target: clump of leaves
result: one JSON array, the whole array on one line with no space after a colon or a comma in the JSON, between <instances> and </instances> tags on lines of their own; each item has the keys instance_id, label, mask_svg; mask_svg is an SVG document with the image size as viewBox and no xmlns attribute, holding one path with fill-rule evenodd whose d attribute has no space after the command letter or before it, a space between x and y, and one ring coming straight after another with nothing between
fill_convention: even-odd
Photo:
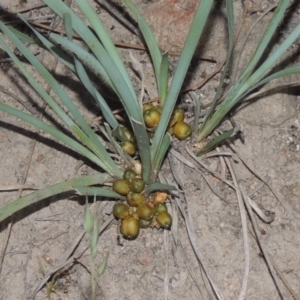
<instances>
[{"instance_id":1,"label":"clump of leaves","mask_svg":"<svg viewBox=\"0 0 300 300\"><path fill-rule=\"evenodd\" d=\"M59 193L74 190L81 194L86 195L100 196L106 198L123 199L124 194L115 192L109 185L122 179L125 168L131 168L140 174L140 179L145 183L144 192L147 197L157 191L167 191L174 188L169 185L157 182L157 177L171 141L171 135L168 131L172 126L176 126L175 135L182 139L191 135L190 129L181 129L182 116L177 120L176 102L190 63L214 1L210 0L202 0L198 8L175 73L170 85L168 85L168 55L161 52L149 26L135 5L129 0L123 1L137 21L149 51L153 65L157 86L159 113L159 119L155 124L155 129L150 132L145 117L143 106L136 94L130 77L118 52L105 28L92 7L86 0L75 0L76 3L88 22L81 20L62 0L44 0L45 4L50 8L63 20L66 36L53 33L46 37L29 24L21 14L17 15L32 31L36 38L31 38L0 22L0 44L29 83L63 123L69 131L68 135L51 125L17 109L0 102L1 110L26 122L49 134L55 139L63 143L101 168L103 172L70 180L56 184L16 200L0 209L0 221L8 217L27 206ZM95 133L84 118L74 103L51 74L31 52L23 41L37 43L58 59L76 75L79 81L93 98L101 110L105 122L100 126L100 130L106 141ZM103 79L115 94L124 110L128 121L126 127L117 120L109 103L93 83L89 75L89 69ZM50 96L5 42L5 38L9 39L27 61L49 85L54 93L55 97ZM73 38L74 31L79 36L83 44L76 42ZM120 157L123 164L119 164L119 160L115 160L116 154Z\"/></svg>"}]
</instances>

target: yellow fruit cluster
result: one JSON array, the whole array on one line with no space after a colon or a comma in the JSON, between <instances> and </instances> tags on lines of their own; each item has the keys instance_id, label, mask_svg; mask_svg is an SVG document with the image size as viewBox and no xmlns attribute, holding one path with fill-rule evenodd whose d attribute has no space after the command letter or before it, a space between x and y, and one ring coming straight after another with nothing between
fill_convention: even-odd
<instances>
[{"instance_id":1,"label":"yellow fruit cluster","mask_svg":"<svg viewBox=\"0 0 300 300\"><path fill-rule=\"evenodd\" d=\"M157 227L165 228L167 229L171 227L172 222L172 218L167 209L166 202L168 195L166 192L156 192L146 197L143 193L145 187L145 183L142 179L138 177L135 171L131 169L126 169L123 175L123 179L116 180L113 184L113 190L117 193L126 197L126 203L116 203L113 208L113 213L116 218L121 220L120 229L121 234L127 239L135 239L139 234L140 228Z\"/></svg>"},{"instance_id":2,"label":"yellow fruit cluster","mask_svg":"<svg viewBox=\"0 0 300 300\"><path fill-rule=\"evenodd\" d=\"M128 155L132 156L136 153L137 147L135 138L132 132L127 127L123 127L123 132L126 138L126 140L120 143L121 147Z\"/></svg>"},{"instance_id":3,"label":"yellow fruit cluster","mask_svg":"<svg viewBox=\"0 0 300 300\"><path fill-rule=\"evenodd\" d=\"M173 113L171 119L169 123L168 131L171 135L175 135L178 139L183 140L190 136L192 132L191 126L185 122L184 123L185 111L180 108L176 108ZM152 133L158 125L160 120L162 111L162 107L159 105L154 106L153 104L149 103L143 106L143 112L144 120L145 124Z\"/></svg>"}]
</instances>

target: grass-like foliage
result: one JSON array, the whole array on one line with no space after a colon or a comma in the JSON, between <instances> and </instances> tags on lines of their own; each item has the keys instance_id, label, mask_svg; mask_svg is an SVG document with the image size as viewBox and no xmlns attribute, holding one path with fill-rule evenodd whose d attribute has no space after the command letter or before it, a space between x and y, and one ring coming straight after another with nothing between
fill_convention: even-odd
<instances>
[{"instance_id":1,"label":"grass-like foliage","mask_svg":"<svg viewBox=\"0 0 300 300\"><path fill-rule=\"evenodd\" d=\"M16 200L0 209L0 221L29 205L53 195L72 190L76 190L84 194L115 198L121 197L110 188L100 186L106 183L122 177L125 167L132 167L138 163L141 163L141 176L146 184L145 192L149 193L158 190L167 190L173 187L155 182L163 160L170 145L171 137L167 130L179 93L193 55L213 4L214 0L202 0L198 8L170 87L168 87L168 56L162 54L151 30L143 17L133 3L129 0L123 0L136 19L140 30L147 45L152 61L160 99L159 103L162 107L161 117L152 139L149 137L143 115L143 106L136 94L130 77L116 48L102 23L87 0L76 0L76 3L86 18L87 24L82 20L61 0L43 0L62 20L65 26L66 36L51 33L47 38L31 26L22 15L18 15L33 31L40 46L46 49L68 67L78 78L81 83L92 96L102 112L105 122L101 128L108 142L104 143L98 135L91 128L71 99L51 74L26 46L23 41L32 41L24 35L0 22L0 44L29 83L63 123L69 132L69 136L53 126L30 115L0 102L0 109L5 112L22 120L40 129L49 134L55 139L71 148L101 168L104 172L75 179L48 187ZM122 150L118 143L127 140L124 128L118 121L112 111L109 101L97 89L90 78L88 69L90 69L105 81L119 100L127 116L128 122L136 141L139 162L135 161ZM56 95L55 99L50 96L5 42L8 38L48 84ZM119 165L105 145L121 156L126 165ZM84 43L84 47L73 40L73 33L77 34Z\"/></svg>"},{"instance_id":2,"label":"grass-like foliage","mask_svg":"<svg viewBox=\"0 0 300 300\"><path fill-rule=\"evenodd\" d=\"M49 134L55 139L71 148L101 168L104 172L93 175L77 178L48 187L16 200L0 209L0 222L28 205L65 191L76 190L83 194L100 196L111 198L123 198L110 188L103 186L106 182L111 182L122 177L125 168L141 164L141 177L146 184L145 192L149 194L156 190L169 190L171 186L156 182L162 163L170 146L171 136L168 131L178 97L192 58L214 2L213 0L201 0L196 12L175 72L170 84L168 86L168 55L161 53L152 31L135 5L129 0L122 0L136 20L150 54L157 85L157 92L162 111L160 119L151 139L144 119L143 104L136 94L131 79L115 46L105 28L90 4L85 0L75 0L86 19L86 23L81 19L62 0L43 0L64 22L66 36L51 33L47 38L28 23L22 15L17 16L29 26L37 38L32 39L0 22L0 44L29 83L53 111L69 131L68 135L53 126L30 115L0 102L1 110L26 122ZM234 25L233 0L226 0L229 39L227 59L215 98L201 125L196 117L196 129L195 136L200 140L206 138L220 123L236 104L242 100L254 90L273 79L300 72L300 66L291 67L272 74L268 73L276 64L289 47L293 44L300 34L300 24L292 32L265 61L259 64L291 1L281 0L251 59L237 81L222 99L223 82L229 68L234 45ZM93 131L72 100L50 73L25 45L23 41L37 43L58 59L75 74L82 85L92 96L102 112L105 122L101 130L107 141L105 142ZM138 161L133 159L123 151L119 144L128 140L123 126L114 115L109 101L98 90L89 77L89 70L101 77L116 95L127 116L128 124L136 140ZM50 96L5 42L8 38L48 84L56 95L55 99ZM233 131L229 131L208 145L209 149L231 135ZM73 39L73 32L84 42L84 47ZM115 159L116 152L126 164L120 165Z\"/></svg>"},{"instance_id":3,"label":"grass-like foliage","mask_svg":"<svg viewBox=\"0 0 300 300\"><path fill-rule=\"evenodd\" d=\"M205 117L204 121L199 128L196 134L198 139L202 140L208 136L220 123L224 118L232 109L238 103L247 97L251 92L274 79L285 76L298 73L300 72L300 66L292 66L274 73L270 72L280 60L284 54L293 44L300 35L300 25L299 23L286 39L262 62L262 57L266 52L272 38L277 31L286 11L291 4L290 0L281 0L273 14L269 23L250 60L237 81L233 85L226 95L222 96L223 81L228 70L230 58L232 54L234 39L233 9L231 1L227 1L228 23L228 28L229 38L227 60L220 83L219 88L215 96L213 103ZM204 149L199 153L205 153ZM227 134L224 138L228 138Z\"/></svg>"}]
</instances>

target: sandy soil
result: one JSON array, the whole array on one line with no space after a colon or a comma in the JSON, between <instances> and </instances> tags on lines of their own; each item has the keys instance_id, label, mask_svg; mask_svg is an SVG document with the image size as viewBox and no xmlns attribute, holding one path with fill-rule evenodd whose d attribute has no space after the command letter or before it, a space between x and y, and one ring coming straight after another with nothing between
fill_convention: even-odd
<instances>
[{"instance_id":1,"label":"sandy soil","mask_svg":"<svg viewBox=\"0 0 300 300\"><path fill-rule=\"evenodd\" d=\"M193 160L186 151L183 143L174 142L173 148L200 170L223 199L214 194L198 170L187 166L170 154L163 168L163 175L173 182L172 169L180 176L182 193L176 200L172 199L170 204L175 222L172 231L144 229L135 241L118 240L117 222L113 222L100 236L96 263L100 264L104 259L108 259L106 268L98 283L97 299L171 299L215 299L209 296L209 286L191 245L186 224L189 223L189 232L193 231L196 245L207 270L225 299L238 299L245 267L244 241L240 211L236 194L229 186L212 176ZM238 181L260 208L275 219L268 224L255 217L260 234L259 239L280 274L294 291L296 299L300 299L300 265L299 258L300 236L300 203L299 165L300 161L300 120L299 89L274 90L279 85L300 79L296 76L269 85L273 90L248 103L247 107L239 107L233 115L236 122L242 126L244 141L237 139L233 141L236 151L259 176L268 182L275 192L281 196L281 204L266 185L256 191L262 182L240 162L233 162L238 172ZM0 274L0 300L30 299L45 273L55 267L83 229L85 199L66 194L51 198L29 207L15 215ZM53 141L46 135L0 111L0 207L19 197L18 191L4 191L4 187L19 186L23 184L40 187L94 172L91 165L79 165L80 157L65 147ZM136 1L154 30L162 49L174 53L179 53L198 1L194 0ZM223 6L214 9L212 19L198 48L185 87L194 87L215 70L226 56L226 23ZM254 236L248 213L247 215L250 263L249 279L245 299L258 300L294 299L277 276L282 295L280 295ZM50 299L90 299L90 254L87 250L77 261L66 266L66 271L57 277ZM24 111L29 110L38 115L41 110L42 102L11 65L2 62L0 72L1 101ZM265 9L277 2L273 0L251 1L251 14L248 14L242 28L241 41L237 45L232 70L240 71L250 56L272 13L266 15L250 35L238 65L237 58L247 32ZM100 113L95 106L89 103L90 98L79 88L75 78L59 63L54 72L91 124ZM144 71L147 96L154 99L157 95L151 65L145 51L119 48L139 90L139 81L131 68L133 56L141 63ZM114 41L135 45L140 43L139 39L126 29L102 8L96 5L97 12L109 30ZM211 100L218 85L219 73L200 89L182 95L180 102L192 116L193 99L200 95L204 104ZM293 8L275 42L279 42L300 22L299 5ZM20 11L37 5L37 1L4 1L10 11ZM111 212L112 203L103 201L97 210L99 224L103 224ZM216 157L202 159L212 170L221 173L223 161ZM5 244L10 219L0 223L0 245ZM299 42L289 52L291 63L299 62ZM38 56L50 69L55 61L42 51ZM41 16L51 13L46 8L30 9L30 16ZM243 4L235 0L236 25L241 19ZM46 287L42 287L34 299L47 299ZM183 218L176 203L184 206L184 212L190 216L190 223ZM195 140L189 140L186 145L191 149L198 149L199 145ZM226 167L223 178L231 182L232 178ZM47 108L43 117L49 120L51 113ZM170 60L176 65L177 56L173 55ZM221 128L229 128L230 124L227 120ZM83 239L78 251L86 245ZM119 12L116 4L111 12ZM3 91L10 91L14 98ZM209 62L199 58L210 58ZM21 195L31 192L24 190ZM225 147L221 151L231 151Z\"/></svg>"}]
</instances>

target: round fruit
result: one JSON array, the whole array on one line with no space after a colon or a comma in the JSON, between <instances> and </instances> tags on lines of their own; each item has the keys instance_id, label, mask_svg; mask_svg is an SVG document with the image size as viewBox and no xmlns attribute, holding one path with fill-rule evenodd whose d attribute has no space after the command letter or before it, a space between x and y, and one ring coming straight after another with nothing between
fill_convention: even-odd
<instances>
[{"instance_id":1,"label":"round fruit","mask_svg":"<svg viewBox=\"0 0 300 300\"><path fill-rule=\"evenodd\" d=\"M136 212L139 218L141 219L148 220L152 219L152 218L154 214L154 209L146 203L141 203L137 208Z\"/></svg>"},{"instance_id":2,"label":"round fruit","mask_svg":"<svg viewBox=\"0 0 300 300\"><path fill-rule=\"evenodd\" d=\"M158 224L159 225L161 226L159 227L167 228L167 229L171 227L172 223L172 218L170 214L168 212L164 211L165 212L162 212L156 215L156 220Z\"/></svg>"},{"instance_id":3,"label":"round fruit","mask_svg":"<svg viewBox=\"0 0 300 300\"><path fill-rule=\"evenodd\" d=\"M123 219L122 218L120 229L121 234L126 238L131 240L136 238L138 236L140 229L139 220L138 220L135 218L130 216Z\"/></svg>"},{"instance_id":4,"label":"round fruit","mask_svg":"<svg viewBox=\"0 0 300 300\"><path fill-rule=\"evenodd\" d=\"M150 227L150 226L152 222L152 218L151 220L147 220L139 219L140 228L146 228Z\"/></svg>"},{"instance_id":5,"label":"round fruit","mask_svg":"<svg viewBox=\"0 0 300 300\"><path fill-rule=\"evenodd\" d=\"M121 143L121 147L128 155L132 156L136 153L137 147L136 149L136 144L134 142L130 141L125 141Z\"/></svg>"},{"instance_id":6,"label":"round fruit","mask_svg":"<svg viewBox=\"0 0 300 300\"><path fill-rule=\"evenodd\" d=\"M158 124L160 120L161 116L160 112L154 108L149 108L151 109L146 110L143 115L144 116L144 120L147 127L152 128L157 127Z\"/></svg>"},{"instance_id":7,"label":"round fruit","mask_svg":"<svg viewBox=\"0 0 300 300\"><path fill-rule=\"evenodd\" d=\"M161 114L163 109L161 105L157 105L153 107L155 108L153 109L155 109Z\"/></svg>"},{"instance_id":8,"label":"round fruit","mask_svg":"<svg viewBox=\"0 0 300 300\"><path fill-rule=\"evenodd\" d=\"M127 180L123 179L119 179L115 181L114 180L113 186L113 190L117 193L121 195L127 195L130 191L130 182Z\"/></svg>"},{"instance_id":9,"label":"round fruit","mask_svg":"<svg viewBox=\"0 0 300 300\"><path fill-rule=\"evenodd\" d=\"M153 202L156 203L163 203L167 200L168 194L165 192L156 192L154 195Z\"/></svg>"},{"instance_id":10,"label":"round fruit","mask_svg":"<svg viewBox=\"0 0 300 300\"><path fill-rule=\"evenodd\" d=\"M144 203L146 200L146 198L144 194L137 193L131 192L127 194L126 199L128 204L133 207L136 207L142 203Z\"/></svg>"},{"instance_id":11,"label":"round fruit","mask_svg":"<svg viewBox=\"0 0 300 300\"><path fill-rule=\"evenodd\" d=\"M167 212L167 207L165 203L157 203L159 204L155 205L155 212L158 214L162 212Z\"/></svg>"},{"instance_id":12,"label":"round fruit","mask_svg":"<svg viewBox=\"0 0 300 300\"><path fill-rule=\"evenodd\" d=\"M137 175L137 173L132 169L129 168L125 169L125 170L123 174L123 179L125 179L129 181L130 181L136 177Z\"/></svg>"},{"instance_id":13,"label":"round fruit","mask_svg":"<svg viewBox=\"0 0 300 300\"><path fill-rule=\"evenodd\" d=\"M153 108L153 104L151 103L147 103L143 105L143 112L147 111L149 109Z\"/></svg>"},{"instance_id":14,"label":"round fruit","mask_svg":"<svg viewBox=\"0 0 300 300\"><path fill-rule=\"evenodd\" d=\"M190 136L192 132L192 129L190 125L182 121L180 121L175 124L173 129L174 133L174 134L178 139L183 140Z\"/></svg>"},{"instance_id":15,"label":"round fruit","mask_svg":"<svg viewBox=\"0 0 300 300\"><path fill-rule=\"evenodd\" d=\"M126 127L124 127L126 126L122 127L123 132L128 142L129 141L134 141L134 136L132 131Z\"/></svg>"},{"instance_id":16,"label":"round fruit","mask_svg":"<svg viewBox=\"0 0 300 300\"><path fill-rule=\"evenodd\" d=\"M130 187L132 191L136 193L140 193L144 190L145 186L145 181L144 183L143 179L139 178L134 178L130 183Z\"/></svg>"},{"instance_id":17,"label":"round fruit","mask_svg":"<svg viewBox=\"0 0 300 300\"><path fill-rule=\"evenodd\" d=\"M129 206L125 204L121 203L116 203L113 208L113 215L118 219L123 219L129 215Z\"/></svg>"},{"instance_id":18,"label":"round fruit","mask_svg":"<svg viewBox=\"0 0 300 300\"><path fill-rule=\"evenodd\" d=\"M184 120L185 112L183 109L179 108L175 109L172 115L169 126L171 127L175 124L180 121L183 121Z\"/></svg>"}]
</instances>

